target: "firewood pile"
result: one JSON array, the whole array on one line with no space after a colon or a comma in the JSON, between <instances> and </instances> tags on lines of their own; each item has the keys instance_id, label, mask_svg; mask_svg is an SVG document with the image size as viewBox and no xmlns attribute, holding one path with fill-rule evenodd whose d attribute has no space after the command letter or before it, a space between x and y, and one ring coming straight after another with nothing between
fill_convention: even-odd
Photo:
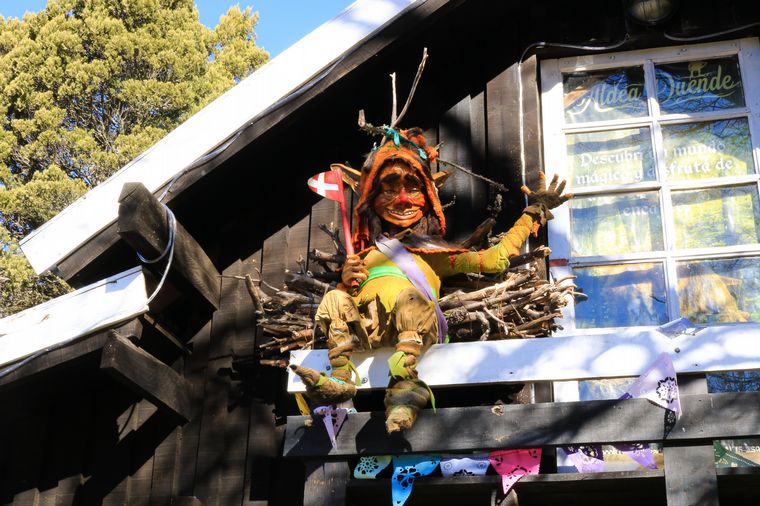
<instances>
[{"instance_id":1,"label":"firewood pile","mask_svg":"<svg viewBox=\"0 0 760 506\"><path fill-rule=\"evenodd\" d=\"M572 297L581 298L585 296L577 291L571 277L553 281L542 279L538 274L538 265L549 253L548 248L541 247L529 253L512 259L512 267L500 276L469 275L444 284L439 303L448 321L450 342L547 337L560 328L555 320ZM316 338L314 331L314 314L325 293L335 287L339 277L334 269L344 263L345 253L337 236L332 234L337 252L332 254L316 250L308 252L312 267L321 266L324 271L307 270L306 261L300 260L298 270L286 270L285 285L282 289L264 284L269 294L250 276L244 277L254 305L260 334L258 351L261 364L286 368L291 350L324 348L326 338L318 330ZM328 234L333 231L323 227Z\"/></svg>"}]
</instances>

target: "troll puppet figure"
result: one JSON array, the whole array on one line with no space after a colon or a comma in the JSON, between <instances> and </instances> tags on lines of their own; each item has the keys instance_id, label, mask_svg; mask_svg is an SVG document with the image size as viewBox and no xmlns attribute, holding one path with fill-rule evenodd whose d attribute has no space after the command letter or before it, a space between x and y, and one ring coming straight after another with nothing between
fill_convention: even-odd
<instances>
[{"instance_id":1,"label":"troll puppet figure","mask_svg":"<svg viewBox=\"0 0 760 506\"><path fill-rule=\"evenodd\" d=\"M547 188L542 173L539 191L534 192L523 186L529 203L518 220L496 245L480 251L471 251L447 244L442 239L447 227L436 187L444 180L445 171L432 175L431 164L437 160L438 152L427 143L420 129L389 130L379 146L369 154L361 170L359 185L359 197L354 209L353 245L357 254L348 256L341 270L341 283L324 297L315 316L316 322L326 335L331 367L330 374L295 365L291 366L307 386L307 396L320 404L334 404L347 401L355 395L358 377L350 358L355 349L396 347L389 361L391 379L385 395L386 428L389 433L411 428L419 410L430 402L432 393L416 371L417 358L432 344L443 341L446 331L446 322L437 304L442 279L461 273L500 273L508 268L510 256L518 255L523 242L552 216L550 210L566 201L570 197L562 194L565 184L553 179Z\"/></svg>"}]
</instances>

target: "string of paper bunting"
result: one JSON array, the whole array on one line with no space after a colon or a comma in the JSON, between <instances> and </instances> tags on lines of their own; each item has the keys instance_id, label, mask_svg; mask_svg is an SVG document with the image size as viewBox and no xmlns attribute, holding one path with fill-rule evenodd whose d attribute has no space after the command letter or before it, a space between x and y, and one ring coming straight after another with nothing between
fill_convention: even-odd
<instances>
[{"instance_id":1,"label":"string of paper bunting","mask_svg":"<svg viewBox=\"0 0 760 506\"><path fill-rule=\"evenodd\" d=\"M373 479L387 467L393 464L393 472L391 481L393 506L402 506L409 497L416 479L430 474L440 466L441 474L445 477L464 475L485 475L490 466L501 476L504 495L525 475L538 474L542 449L529 449L514 449L493 451L487 454L456 456L427 455L365 456L361 457L354 471L354 477L358 479ZM652 364L626 391L619 399L646 398L664 408L674 419L681 415L681 407L675 370L668 354L663 352ZM601 447L596 445L579 445L563 447L574 466L583 473L604 471L604 461ZM313 410L314 414L323 416L328 436L335 449L336 437L345 419L353 410L331 406L321 406ZM616 448L646 468L657 469L649 445L642 443L616 444Z\"/></svg>"},{"instance_id":2,"label":"string of paper bunting","mask_svg":"<svg viewBox=\"0 0 760 506\"><path fill-rule=\"evenodd\" d=\"M504 450L494 451L487 454L472 455L465 457L443 457L439 455L425 455L367 456L361 457L354 471L354 477L358 479L373 479L392 463L393 471L391 482L392 492L392 505L402 506L410 496L416 478L429 475L440 466L441 474L445 477L468 475L483 476L491 466L501 476L504 493L508 493L512 486L524 476L530 474L538 474L542 449L521 449L519 450Z\"/></svg>"}]
</instances>

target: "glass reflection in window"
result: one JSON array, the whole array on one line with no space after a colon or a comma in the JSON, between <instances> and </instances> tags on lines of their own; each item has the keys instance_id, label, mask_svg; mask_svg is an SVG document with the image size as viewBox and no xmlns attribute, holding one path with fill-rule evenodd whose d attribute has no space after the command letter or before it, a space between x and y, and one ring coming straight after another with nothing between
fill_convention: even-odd
<instances>
[{"instance_id":1,"label":"glass reflection in window","mask_svg":"<svg viewBox=\"0 0 760 506\"><path fill-rule=\"evenodd\" d=\"M689 180L744 175L755 173L751 147L749 126L745 117L733 119L709 122L668 125L662 127L665 155L665 178L671 180Z\"/></svg>"},{"instance_id":2,"label":"glass reflection in window","mask_svg":"<svg viewBox=\"0 0 760 506\"><path fill-rule=\"evenodd\" d=\"M735 258L731 259L696 260L677 263L678 289L681 314L693 322L703 324L737 322L760 321L760 262L758 258Z\"/></svg>"},{"instance_id":3,"label":"glass reflection in window","mask_svg":"<svg viewBox=\"0 0 760 506\"><path fill-rule=\"evenodd\" d=\"M644 85L644 72L642 67L630 67L617 69L586 72L579 72L563 75L563 82L565 118L567 123L574 123L594 121L601 121L644 116L648 114L646 91Z\"/></svg>"},{"instance_id":4,"label":"glass reflection in window","mask_svg":"<svg viewBox=\"0 0 760 506\"><path fill-rule=\"evenodd\" d=\"M587 301L575 304L575 323L577 328L618 327L658 325L668 322L665 281L662 263L643 263L638 264L613 265L577 268L573 269L577 277L575 283L589 297Z\"/></svg>"},{"instance_id":5,"label":"glass reflection in window","mask_svg":"<svg viewBox=\"0 0 760 506\"><path fill-rule=\"evenodd\" d=\"M682 248L719 247L746 244L755 244L760 242L760 203L758 199L757 186L751 186L714 188L680 191L673 191L672 198L676 237L675 247Z\"/></svg>"},{"instance_id":6,"label":"glass reflection in window","mask_svg":"<svg viewBox=\"0 0 760 506\"><path fill-rule=\"evenodd\" d=\"M606 255L663 250L663 236L658 192L640 192L605 196L583 197L576 197L569 202L573 256L587 256Z\"/></svg>"},{"instance_id":7,"label":"glass reflection in window","mask_svg":"<svg viewBox=\"0 0 760 506\"><path fill-rule=\"evenodd\" d=\"M742 83L737 57L733 56L728 58L660 64L654 67L657 81L657 98L659 102L661 113L688 113L717 111L745 106Z\"/></svg>"},{"instance_id":8,"label":"glass reflection in window","mask_svg":"<svg viewBox=\"0 0 760 506\"><path fill-rule=\"evenodd\" d=\"M569 185L576 188L581 187L629 184L656 179L651 144L650 128L645 127L630 129L584 133L568 134L566 139L569 170L570 174L568 180Z\"/></svg>"}]
</instances>

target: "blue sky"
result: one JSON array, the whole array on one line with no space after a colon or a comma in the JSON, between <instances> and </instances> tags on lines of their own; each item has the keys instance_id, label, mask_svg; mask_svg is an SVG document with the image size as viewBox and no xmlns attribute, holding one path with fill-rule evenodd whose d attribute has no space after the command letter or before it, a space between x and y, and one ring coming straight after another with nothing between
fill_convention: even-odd
<instances>
[{"instance_id":1,"label":"blue sky","mask_svg":"<svg viewBox=\"0 0 760 506\"><path fill-rule=\"evenodd\" d=\"M275 56L321 24L331 19L354 1L352 0L260 0L256 1L214 0L196 0L201 22L210 27L216 26L221 15L225 14L230 6L239 4L242 10L247 6L260 13L260 19L256 29L257 44L269 51L271 56ZM37 12L43 9L48 0L0 0L0 15L7 17L22 17L26 11Z\"/></svg>"}]
</instances>

